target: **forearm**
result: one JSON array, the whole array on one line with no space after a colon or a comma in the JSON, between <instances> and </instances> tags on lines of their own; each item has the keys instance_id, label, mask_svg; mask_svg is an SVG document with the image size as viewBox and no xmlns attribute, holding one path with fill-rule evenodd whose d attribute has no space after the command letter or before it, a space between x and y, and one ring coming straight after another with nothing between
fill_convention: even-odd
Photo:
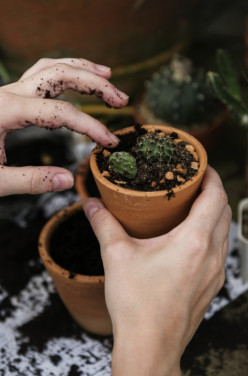
<instances>
[{"instance_id":1,"label":"forearm","mask_svg":"<svg viewBox=\"0 0 248 376\"><path fill-rule=\"evenodd\" d=\"M174 351L165 346L159 344L157 340L158 338L154 336L154 340L150 337L153 337L142 332L136 331L130 335L127 331L123 335L119 334L114 336L114 347L112 357L112 376L181 376L180 365L179 366L180 361L174 353Z\"/></svg>"}]
</instances>

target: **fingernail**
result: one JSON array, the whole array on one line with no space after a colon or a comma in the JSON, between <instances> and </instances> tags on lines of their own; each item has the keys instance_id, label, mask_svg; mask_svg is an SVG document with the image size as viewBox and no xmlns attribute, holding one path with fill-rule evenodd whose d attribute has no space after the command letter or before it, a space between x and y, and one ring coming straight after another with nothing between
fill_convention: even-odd
<instances>
[{"instance_id":1,"label":"fingernail","mask_svg":"<svg viewBox=\"0 0 248 376\"><path fill-rule=\"evenodd\" d=\"M58 191L71 188L74 182L73 178L70 174L64 173L56 174L53 178L53 189L54 191Z\"/></svg>"},{"instance_id":2,"label":"fingernail","mask_svg":"<svg viewBox=\"0 0 248 376\"><path fill-rule=\"evenodd\" d=\"M120 140L117 136L110 132L108 134L111 140L116 144L117 144L121 141Z\"/></svg>"},{"instance_id":3,"label":"fingernail","mask_svg":"<svg viewBox=\"0 0 248 376\"><path fill-rule=\"evenodd\" d=\"M86 217L90 220L93 214L98 210L104 207L100 200L90 199L84 202L83 207Z\"/></svg>"},{"instance_id":4,"label":"fingernail","mask_svg":"<svg viewBox=\"0 0 248 376\"><path fill-rule=\"evenodd\" d=\"M112 69L111 68L103 65L96 64L96 67L99 71L104 72L108 72Z\"/></svg>"},{"instance_id":5,"label":"fingernail","mask_svg":"<svg viewBox=\"0 0 248 376\"><path fill-rule=\"evenodd\" d=\"M129 99L129 96L123 92L117 89L115 89L116 91L117 96L122 99L127 100L125 99Z\"/></svg>"}]
</instances>

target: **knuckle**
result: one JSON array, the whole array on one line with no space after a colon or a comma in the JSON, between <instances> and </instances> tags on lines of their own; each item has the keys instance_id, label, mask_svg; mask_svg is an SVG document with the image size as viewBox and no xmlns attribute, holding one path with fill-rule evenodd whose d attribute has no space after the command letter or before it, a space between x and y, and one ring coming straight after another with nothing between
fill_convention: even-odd
<instances>
[{"instance_id":1,"label":"knuckle","mask_svg":"<svg viewBox=\"0 0 248 376\"><path fill-rule=\"evenodd\" d=\"M37 190L37 184L39 184L38 181L40 179L37 179L37 175L35 171L31 171L29 182L29 191L31 194L35 194Z\"/></svg>"},{"instance_id":2,"label":"knuckle","mask_svg":"<svg viewBox=\"0 0 248 376\"><path fill-rule=\"evenodd\" d=\"M210 239L209 235L206 231L198 229L195 233L192 234L192 249L193 253L205 252L208 251L208 250L210 246Z\"/></svg>"},{"instance_id":3,"label":"knuckle","mask_svg":"<svg viewBox=\"0 0 248 376\"><path fill-rule=\"evenodd\" d=\"M99 209L94 213L93 213L92 217L92 221L96 227L101 227L105 222L107 218L107 214L105 210L101 209Z\"/></svg>"},{"instance_id":4,"label":"knuckle","mask_svg":"<svg viewBox=\"0 0 248 376\"><path fill-rule=\"evenodd\" d=\"M45 185L48 184L49 180L44 178L44 174L34 168L30 171L29 184L29 191L31 194L35 194L40 193L42 187L44 188ZM49 188L48 186L47 188Z\"/></svg>"},{"instance_id":5,"label":"knuckle","mask_svg":"<svg viewBox=\"0 0 248 376\"><path fill-rule=\"evenodd\" d=\"M36 64L38 66L39 66L43 67L48 65L53 59L49 58L40 58Z\"/></svg>"},{"instance_id":6,"label":"knuckle","mask_svg":"<svg viewBox=\"0 0 248 376\"><path fill-rule=\"evenodd\" d=\"M212 258L211 266L211 270L213 275L219 277L222 272L223 266L223 262L221 257L217 257L217 254L216 256Z\"/></svg>"},{"instance_id":7,"label":"knuckle","mask_svg":"<svg viewBox=\"0 0 248 376\"><path fill-rule=\"evenodd\" d=\"M64 71L69 69L69 65L65 63L61 62L57 62L53 67L53 70L54 68L55 72L64 73Z\"/></svg>"},{"instance_id":8,"label":"knuckle","mask_svg":"<svg viewBox=\"0 0 248 376\"><path fill-rule=\"evenodd\" d=\"M76 109L73 104L69 103L71 102L63 101L56 101L60 103L60 108L61 108L63 112L67 113L68 112L72 112L73 110L73 113Z\"/></svg>"},{"instance_id":9,"label":"knuckle","mask_svg":"<svg viewBox=\"0 0 248 376\"><path fill-rule=\"evenodd\" d=\"M223 188L219 187L216 190L216 196L218 200L222 203L224 204L222 205L228 205L228 198L226 193Z\"/></svg>"}]
</instances>

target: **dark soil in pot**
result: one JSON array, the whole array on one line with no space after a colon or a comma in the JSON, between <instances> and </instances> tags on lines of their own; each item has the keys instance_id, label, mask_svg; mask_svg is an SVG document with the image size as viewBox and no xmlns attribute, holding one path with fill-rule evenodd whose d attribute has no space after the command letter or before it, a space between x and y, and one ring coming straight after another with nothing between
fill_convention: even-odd
<instances>
[{"instance_id":1,"label":"dark soil in pot","mask_svg":"<svg viewBox=\"0 0 248 376\"><path fill-rule=\"evenodd\" d=\"M100 247L97 239L88 221L83 212L78 212L70 217L56 228L50 240L50 252L51 256L56 263L65 269L71 271L70 278L74 278L74 274L80 274L90 276L99 276L104 274L103 266L100 251Z\"/></svg>"},{"instance_id":2,"label":"dark soil in pot","mask_svg":"<svg viewBox=\"0 0 248 376\"><path fill-rule=\"evenodd\" d=\"M167 138L175 144L175 150L172 156L168 161L156 162L150 162L141 157L137 152L136 147L136 142L139 137L147 133L148 131L138 125L135 128L135 132L131 132L127 134L119 135L120 143L115 149L102 149L98 156L97 162L100 172L109 180L113 183L124 188L140 191L154 191L165 190L172 191L172 189L183 184L196 175L199 168L198 157L192 146L181 140L179 138L176 132L171 133ZM120 151L129 152L135 157L137 165L137 173L134 179L129 179L117 174L111 169L109 167L109 159L110 153L118 152ZM157 131L158 135L162 131Z\"/></svg>"}]
</instances>

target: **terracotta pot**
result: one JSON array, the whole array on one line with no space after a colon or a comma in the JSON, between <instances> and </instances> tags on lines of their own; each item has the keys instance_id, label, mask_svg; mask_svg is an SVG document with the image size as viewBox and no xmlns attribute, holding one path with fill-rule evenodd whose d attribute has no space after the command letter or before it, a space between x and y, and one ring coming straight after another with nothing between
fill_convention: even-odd
<instances>
[{"instance_id":1,"label":"terracotta pot","mask_svg":"<svg viewBox=\"0 0 248 376\"><path fill-rule=\"evenodd\" d=\"M66 307L77 323L89 332L100 335L110 335L112 332L112 324L107 309L104 296L104 276L90 276L75 274L74 278L71 278L71 272L59 266L52 258L50 252L50 239L57 227L71 216L79 211L82 211L82 203L80 202L68 207L62 210L48 221L42 230L39 239L39 249L40 255L45 266L54 283L57 291Z\"/></svg>"},{"instance_id":2,"label":"terracotta pot","mask_svg":"<svg viewBox=\"0 0 248 376\"><path fill-rule=\"evenodd\" d=\"M88 157L81 162L76 172L75 177L75 188L78 194L81 198L83 203L87 198L92 197L100 197L100 194L98 190L91 172L90 167L90 158Z\"/></svg>"},{"instance_id":3,"label":"terracotta pot","mask_svg":"<svg viewBox=\"0 0 248 376\"><path fill-rule=\"evenodd\" d=\"M228 109L221 104L220 105L220 111L216 116L213 122L205 126L200 126L196 128L190 128L189 126L183 125L178 125L174 127L180 128L185 131L189 133L200 141L204 147L208 151L206 152L211 152L214 148L216 146L228 117L229 113ZM143 96L139 96L134 103L134 120L138 123L142 124L153 123L170 126L173 126L173 124L169 124L164 120L156 118L149 110L143 98Z\"/></svg>"},{"instance_id":4,"label":"terracotta pot","mask_svg":"<svg viewBox=\"0 0 248 376\"><path fill-rule=\"evenodd\" d=\"M107 208L120 222L131 236L139 238L147 238L160 235L169 231L181 222L187 215L193 202L196 197L207 166L207 155L205 150L197 139L185 132L172 127L155 125L144 125L147 130L153 130L159 129L167 133L177 132L179 137L194 146L199 158L199 169L197 175L184 184L173 189L174 195L169 200L167 195L169 192L165 190L153 192L144 192L127 189L118 186L112 183L104 177L102 175L98 168L96 159L101 147L97 146L92 152L90 160L90 164L92 172L104 203ZM116 132L117 135L134 131L134 127L129 127Z\"/></svg>"}]
</instances>

